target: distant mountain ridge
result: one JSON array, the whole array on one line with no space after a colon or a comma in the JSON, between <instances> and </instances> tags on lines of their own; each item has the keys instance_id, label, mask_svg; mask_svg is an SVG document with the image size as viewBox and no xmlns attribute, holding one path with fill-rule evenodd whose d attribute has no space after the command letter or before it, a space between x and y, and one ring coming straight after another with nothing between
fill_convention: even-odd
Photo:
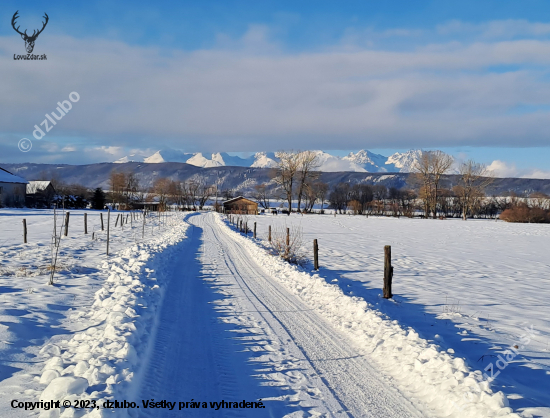
<instances>
[{"instance_id":1,"label":"distant mountain ridge","mask_svg":"<svg viewBox=\"0 0 550 418\"><path fill-rule=\"evenodd\" d=\"M317 153L320 164L319 172L351 172L396 173L400 172L405 173L410 172L413 164L422 154L422 150L411 150L404 153L396 153L388 157L365 150L361 150L356 153L352 152L344 157L335 156L320 150L312 151ZM196 153L188 153L168 148L160 150L149 156L139 158L135 155L127 156L115 161L115 163L141 162L154 164L172 162L186 163L197 167L206 168L229 166L259 168L271 168L276 166L277 160L274 152L258 152L247 158L232 156L227 153L213 153L209 156L200 152Z\"/></svg>"},{"instance_id":2,"label":"distant mountain ridge","mask_svg":"<svg viewBox=\"0 0 550 418\"><path fill-rule=\"evenodd\" d=\"M145 189L151 187L157 178L167 178L176 181L198 180L206 184L219 184L220 190L230 189L237 195L254 196L254 186L262 184L273 186L273 171L268 168L228 166L218 166L203 168L179 162L160 163L156 164L140 162L116 163L100 163L84 165L52 164L22 163L4 163L0 162L0 166L12 173L27 180L40 180L54 178L69 184L79 184L91 189L101 187L105 190L109 190L109 180L111 171L135 173L141 187ZM398 188L414 188L416 183L409 181L411 174L403 172L383 172L377 173L341 171L339 172L322 172L319 180L328 184L331 188L340 183L381 185ZM550 194L550 179L508 178L496 178L486 189L487 196L498 196L507 195L512 192L522 196L537 192ZM456 175L445 175L442 180L442 188L450 188L457 185L460 177ZM399 160L394 165L407 162ZM270 158L261 155L259 159Z\"/></svg>"}]
</instances>

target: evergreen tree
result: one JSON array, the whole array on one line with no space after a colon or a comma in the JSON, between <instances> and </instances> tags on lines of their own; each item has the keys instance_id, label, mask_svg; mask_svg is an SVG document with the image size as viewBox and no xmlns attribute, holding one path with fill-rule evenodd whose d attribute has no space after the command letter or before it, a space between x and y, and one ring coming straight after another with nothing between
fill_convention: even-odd
<instances>
[{"instance_id":1,"label":"evergreen tree","mask_svg":"<svg viewBox=\"0 0 550 418\"><path fill-rule=\"evenodd\" d=\"M95 189L92 199L92 208L98 210L103 210L105 206L106 198L105 194L102 189L98 187L98 188Z\"/></svg>"}]
</instances>

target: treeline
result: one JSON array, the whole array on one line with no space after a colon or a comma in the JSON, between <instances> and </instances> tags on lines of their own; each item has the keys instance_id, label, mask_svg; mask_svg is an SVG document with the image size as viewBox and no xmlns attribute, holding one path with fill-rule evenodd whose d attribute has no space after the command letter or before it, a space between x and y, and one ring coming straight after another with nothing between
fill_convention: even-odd
<instances>
[{"instance_id":1,"label":"treeline","mask_svg":"<svg viewBox=\"0 0 550 418\"><path fill-rule=\"evenodd\" d=\"M159 210L165 210L168 205L174 205L193 210L202 210L208 200L215 196L217 192L216 186L207 184L201 176L184 182L176 181L166 178L157 178L151 187L144 187L134 172L122 172L114 170L109 175L109 190L105 191L101 188L90 189L78 184L66 184L54 176L49 176L46 172L41 175L41 179L51 181L56 194L46 203L50 206L54 204L58 207L81 209L88 207L95 209L105 209L108 205L124 210L129 210L149 204L158 205ZM220 193L220 197L230 198L232 192L228 189Z\"/></svg>"},{"instance_id":2,"label":"treeline","mask_svg":"<svg viewBox=\"0 0 550 418\"><path fill-rule=\"evenodd\" d=\"M109 197L112 202L120 207L128 209L132 209L138 204L157 203L160 210L165 210L168 205L177 205L181 207L196 210L202 210L208 200L216 194L216 185L206 184L203 178L199 177L184 182L172 180L167 178L159 178L154 181L153 185L149 188L140 187L139 179L132 173L115 172L111 173L109 181L110 187Z\"/></svg>"},{"instance_id":3,"label":"treeline","mask_svg":"<svg viewBox=\"0 0 550 418\"><path fill-rule=\"evenodd\" d=\"M487 196L485 190L492 180L490 174L483 165L468 161L458 165L458 182L451 188L442 187L441 177L448 173L453 161L451 157L439 151L424 152L414 166L406 188L400 189L379 185L340 183L332 186L320 181L319 162L317 154L311 151L297 152L277 152L279 163L272 173L272 181L255 186L251 197L263 208L270 208L274 202L286 202L287 212L294 211L303 213L322 212L327 207L339 212L363 215L447 218L499 218L511 222L550 222L550 198L540 192L522 198L514 195L506 197ZM112 171L109 178L109 190L105 192L100 188L91 190L77 184L65 184L54 177L50 179L56 191L53 201L58 207L103 209L108 205L130 210L152 202L162 211L169 205L177 205L188 210L202 210L209 200L227 200L235 197L236 191L220 187L224 183L208 184L204 177L198 176L184 182L163 178L156 179L151 187L144 187L135 173Z\"/></svg>"},{"instance_id":4,"label":"treeline","mask_svg":"<svg viewBox=\"0 0 550 418\"><path fill-rule=\"evenodd\" d=\"M321 164L317 153L310 151L297 152L289 151L276 152L278 160L271 187L265 184L256 187L256 199L262 206L267 207L270 196L287 202L288 211L292 210L293 201L297 201L296 212L311 212L316 202L320 202L322 211L328 193L329 207L341 213L350 210L356 214L369 214L399 216L414 216L419 212L425 217L461 217L465 219L478 216L489 217L496 216L502 208L503 203L497 199L486 199L484 191L491 179L484 165L469 161L459 164L460 183L450 190L442 189L441 182L444 175L449 173L454 162L451 156L440 151L424 151L413 165L409 189L388 188L382 185L355 184L341 183L334 186L330 190L327 184L319 182L320 174L318 170Z\"/></svg>"},{"instance_id":5,"label":"treeline","mask_svg":"<svg viewBox=\"0 0 550 418\"><path fill-rule=\"evenodd\" d=\"M333 188L329 196L330 207L341 213L349 212L359 215L422 217L426 218L426 196L409 189L397 189L392 187L388 188L382 185L363 185L359 184L352 186L346 183L341 183ZM436 201L431 201L430 215L434 215L438 218L463 218L465 212L468 218L496 218L498 214L510 207L510 200L505 197L487 197L483 195L477 195L475 201L464 202L460 189L440 189Z\"/></svg>"},{"instance_id":6,"label":"treeline","mask_svg":"<svg viewBox=\"0 0 550 418\"><path fill-rule=\"evenodd\" d=\"M320 203L322 213L326 199L330 208L340 213L348 212L367 215L445 218L496 218L500 213L503 220L515 222L547 222L550 217L548 197L540 193L526 198L486 196L485 190L494 180L485 165L469 160L456 165L452 157L441 151L423 151L412 167L412 172L408 180L409 188L400 189L378 185L339 183L330 188L327 184L318 181L320 174L318 170L320 163L317 154L311 151L298 152L284 151L275 153L279 160L271 184L263 184L255 187L255 197L259 204L265 208L269 207L271 199L287 202L288 213L294 210L298 212L312 212L315 204ZM442 187L442 178L452 170L458 173L458 184L449 189ZM293 200L298 204L293 209Z\"/></svg>"},{"instance_id":7,"label":"treeline","mask_svg":"<svg viewBox=\"0 0 550 418\"><path fill-rule=\"evenodd\" d=\"M301 200L301 207L297 206L298 196L293 197L293 211L304 213L324 213L325 206L342 214L406 217L426 217L426 205L431 204L430 217L445 218L464 218L464 212L467 218L493 219L498 218L513 222L547 222L550 212L550 197L541 193L535 193L522 198L512 194L508 196L487 196L481 193L472 194L465 197L463 186L456 186L451 189L443 188L438 190L437 201L426 202L427 196L411 189L400 189L378 185L339 183L332 187L325 183L316 182L306 188L307 192ZM278 202L286 202L286 197L278 188L264 184L256 186L254 197L261 207L268 208ZM313 209L315 205L320 206L317 210Z\"/></svg>"}]
</instances>

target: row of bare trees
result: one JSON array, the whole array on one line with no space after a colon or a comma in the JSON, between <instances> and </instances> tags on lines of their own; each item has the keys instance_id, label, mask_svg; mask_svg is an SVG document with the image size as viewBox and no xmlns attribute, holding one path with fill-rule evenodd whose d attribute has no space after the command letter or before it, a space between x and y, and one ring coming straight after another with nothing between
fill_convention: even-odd
<instances>
[{"instance_id":1,"label":"row of bare trees","mask_svg":"<svg viewBox=\"0 0 550 418\"><path fill-rule=\"evenodd\" d=\"M290 214L292 207L292 201L295 196L297 197L297 211L307 210L307 206L311 210L315 202L319 197L322 187L318 184L314 186L321 173L318 170L320 163L317 153L310 151L281 151L274 154L278 159L276 173L273 180L277 185L284 199L287 202ZM306 208L302 208L302 201L306 200Z\"/></svg>"},{"instance_id":2,"label":"row of bare trees","mask_svg":"<svg viewBox=\"0 0 550 418\"><path fill-rule=\"evenodd\" d=\"M158 202L160 210L164 210L168 205L173 204L201 210L209 199L215 195L216 191L216 187L212 185L207 185L202 178L188 180L184 182L172 180L168 178L157 178L150 188L141 187L139 180L135 174L131 172L122 172L114 171L110 173L109 183L110 189L109 198L114 203L130 209L136 202Z\"/></svg>"},{"instance_id":3,"label":"row of bare trees","mask_svg":"<svg viewBox=\"0 0 550 418\"><path fill-rule=\"evenodd\" d=\"M341 212L350 206L355 213L369 213L385 211L389 200L393 214L412 215L416 209L416 198L422 202L422 209L425 217L436 217L442 212L447 212L450 205L453 211L459 206L462 218L466 219L479 211L479 206L485 195L485 189L492 180L485 166L470 160L460 164L458 169L460 177L459 184L450 191L442 189L441 182L444 175L450 172L454 162L451 156L441 151L424 151L414 163L412 169L411 188L418 190L418 194L410 190L401 190L393 189L388 197L388 189L383 186L354 185L338 184L330 192L329 200L333 209ZM276 154L278 161L275 175L273 179L278 189L278 193L264 184L257 186L255 197L261 206L269 208L270 198L278 195L287 202L290 214L293 199L297 200L297 212L310 212L317 201L324 203L329 187L324 183L318 181L320 174L318 170L320 163L317 152L309 151L296 152L292 151L281 151ZM452 197L452 206L448 203Z\"/></svg>"},{"instance_id":4,"label":"row of bare trees","mask_svg":"<svg viewBox=\"0 0 550 418\"><path fill-rule=\"evenodd\" d=\"M147 197L151 200L156 199L159 203L161 209L165 209L167 205L172 204L197 210L202 210L208 200L216 194L216 186L212 185L207 185L203 180L190 180L183 182L171 180L167 178L158 178L154 183Z\"/></svg>"},{"instance_id":5,"label":"row of bare trees","mask_svg":"<svg viewBox=\"0 0 550 418\"><path fill-rule=\"evenodd\" d=\"M418 159L413 164L412 184L419 184L419 198L423 201L424 216L436 218L441 210L441 180L444 175L449 173L453 165L454 161L451 156L441 151L424 151ZM454 198L452 203L459 203L463 220L471 216L485 196L485 189L492 181L491 175L485 165L469 160L458 165L459 184L453 188L452 193L444 192L445 198L450 195Z\"/></svg>"},{"instance_id":6,"label":"row of bare trees","mask_svg":"<svg viewBox=\"0 0 550 418\"><path fill-rule=\"evenodd\" d=\"M424 217L426 201L414 190L406 189L388 188L383 185L376 185L356 184L352 186L348 183L339 183L331 189L329 196L330 207L340 213L346 213L350 212L356 215L399 216L413 217L421 213ZM467 218L493 218L510 206L509 198L503 197L487 197L483 195L477 195L475 200L472 195L467 202L463 202L462 187L457 186L451 189L440 187L435 204L438 217L464 218L464 214L467 206Z\"/></svg>"}]
</instances>

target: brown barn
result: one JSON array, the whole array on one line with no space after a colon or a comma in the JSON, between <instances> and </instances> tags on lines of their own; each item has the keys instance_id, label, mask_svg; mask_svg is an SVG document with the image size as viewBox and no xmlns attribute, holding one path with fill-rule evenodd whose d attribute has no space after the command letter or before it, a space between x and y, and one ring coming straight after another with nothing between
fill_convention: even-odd
<instances>
[{"instance_id":1,"label":"brown barn","mask_svg":"<svg viewBox=\"0 0 550 418\"><path fill-rule=\"evenodd\" d=\"M246 198L240 196L223 202L224 213L231 214L245 214L256 215L258 212L258 203Z\"/></svg>"}]
</instances>

